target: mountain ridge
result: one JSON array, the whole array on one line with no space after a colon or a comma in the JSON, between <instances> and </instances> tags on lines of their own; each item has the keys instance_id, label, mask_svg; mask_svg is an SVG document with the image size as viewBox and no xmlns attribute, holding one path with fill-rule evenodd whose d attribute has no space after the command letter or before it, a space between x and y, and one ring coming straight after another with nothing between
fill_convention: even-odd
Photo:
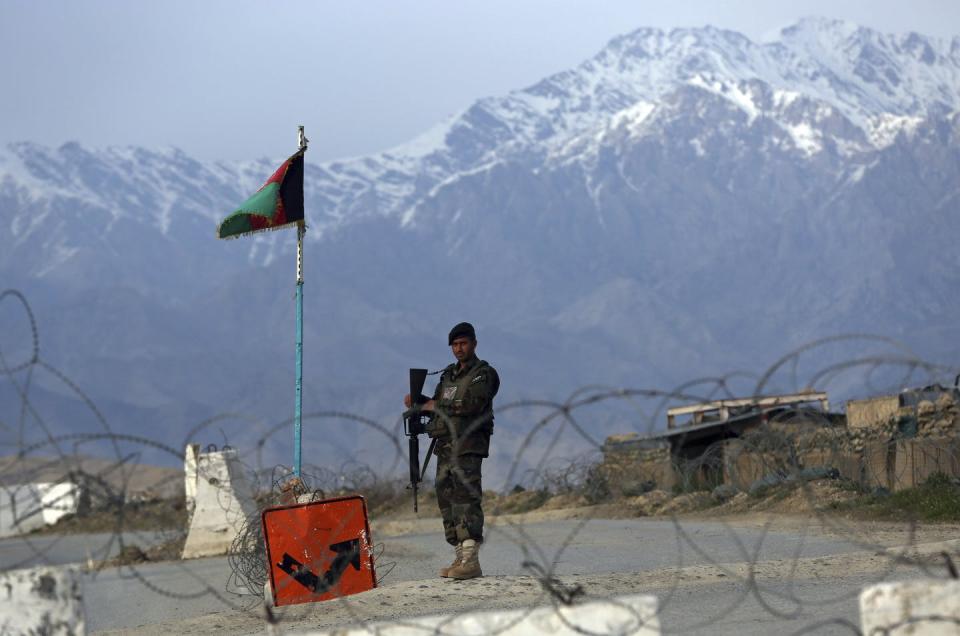
<instances>
[{"instance_id":1,"label":"mountain ridge","mask_svg":"<svg viewBox=\"0 0 960 636\"><path fill-rule=\"evenodd\" d=\"M775 96L780 89L832 105L864 132L874 148L890 142L900 130L908 129L930 112L938 116L960 108L960 37L947 42L914 33L891 35L835 20L808 18L782 30L779 42L756 43L741 34L708 26L697 29L641 29L612 39L600 52L571 71L560 72L504 97L480 99L451 121L406 144L366 157L325 162L307 167L307 190L314 200L314 237L364 214L397 217L403 227L414 222L416 204L438 185L496 161L509 160L528 154L535 161L572 137L606 125L616 115L643 102L651 103L682 85L693 83L724 95L734 103L747 104L737 90L742 82L757 79L769 85ZM222 188L235 183L237 193L255 189L276 160L245 161L202 164L209 175L193 186ZM202 166L176 149L146 154L143 149L110 149L94 154L71 142L58 149L60 155L80 154L122 162L135 158L139 168L165 156L187 172ZM18 144L7 150L25 164L18 177L40 168L23 155L39 155L45 163L57 163L57 156L34 145ZM171 200L157 201L162 209L156 222L162 230L168 228ZM90 200L94 184L69 192L73 197L81 193ZM890 84L912 81L913 90L893 91ZM196 212L215 222L217 212L199 208ZM918 65L938 72L919 73ZM836 49L849 49L844 56L836 56ZM10 155L0 166L10 166ZM850 83L852 75L863 81Z\"/></svg>"},{"instance_id":2,"label":"mountain ridge","mask_svg":"<svg viewBox=\"0 0 960 636\"><path fill-rule=\"evenodd\" d=\"M579 66L502 97L480 99L462 114L405 146L367 157L305 165L309 227L306 251L305 410L350 410L381 418L394 413L406 366L442 367L446 329L465 318L478 325L483 356L495 363L504 381L503 398L563 396L585 384L661 387L736 370L756 374L785 351L837 333L878 333L900 339L920 356L948 362L960 354L954 290L960 285L955 219L960 209L960 41L894 36L815 19L786 28L779 42L761 44L720 29L641 30L622 36ZM202 163L175 149L88 149L72 143L53 150L25 142L0 151L0 245L0 270L7 285L33 292L45 345L77 382L122 411L132 427L182 434L195 422L226 409L266 417L285 412L291 395L293 232L270 233L238 241L216 242L214 225L273 172L274 160ZM835 395L863 395L865 377L828 376ZM842 361L860 353L854 344L832 350L820 362ZM345 449L361 442L339 429L329 438ZM35 380L44 391L68 394L55 380ZM827 50L822 61L796 51ZM632 423L649 431L660 422Z\"/></svg>"}]
</instances>

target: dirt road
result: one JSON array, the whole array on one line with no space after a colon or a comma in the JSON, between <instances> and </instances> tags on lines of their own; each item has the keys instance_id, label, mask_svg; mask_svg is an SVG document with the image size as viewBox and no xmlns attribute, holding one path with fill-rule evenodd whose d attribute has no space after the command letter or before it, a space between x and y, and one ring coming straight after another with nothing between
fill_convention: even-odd
<instances>
[{"instance_id":1,"label":"dirt road","mask_svg":"<svg viewBox=\"0 0 960 636\"><path fill-rule=\"evenodd\" d=\"M947 551L960 558L960 526L939 525L915 529L896 524L856 523L812 517L745 517L734 520L680 519L590 519L587 511L553 511L521 517L505 517L492 524L482 554L485 578L463 582L438 579L434 572L451 558L433 519L391 522L374 531L375 540L384 546L376 565L383 584L376 590L337 601L275 610L282 629L296 630L332 627L430 614L549 604L557 600L526 562L533 562L553 575L552 587L568 591L580 586L584 598L649 592L659 597L663 632L725 634L802 632L850 634L849 624L858 624L857 595L863 585L884 580L947 576L940 552ZM263 615L256 598L225 593L230 570L225 559L206 559L184 563L151 564L137 568L136 577L115 570L101 572L87 585L88 629L143 634L225 634L264 633Z\"/></svg>"}]
</instances>

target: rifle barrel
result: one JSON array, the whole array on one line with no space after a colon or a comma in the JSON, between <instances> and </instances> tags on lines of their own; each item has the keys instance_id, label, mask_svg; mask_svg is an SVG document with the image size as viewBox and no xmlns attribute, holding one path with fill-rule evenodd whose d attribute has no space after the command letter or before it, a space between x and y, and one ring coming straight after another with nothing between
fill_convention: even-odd
<instances>
[{"instance_id":1,"label":"rifle barrel","mask_svg":"<svg viewBox=\"0 0 960 636\"><path fill-rule=\"evenodd\" d=\"M414 511L418 512L418 485L421 480L419 454L419 434L423 432L419 411L413 410L407 416L406 429L409 437L408 442L409 456L410 484L413 491L414 505ZM411 407L415 408L419 401L428 373L427 369L410 369L409 374Z\"/></svg>"},{"instance_id":2,"label":"rifle barrel","mask_svg":"<svg viewBox=\"0 0 960 636\"><path fill-rule=\"evenodd\" d=\"M418 399L422 393L428 372L428 369L409 369L410 393L411 399L413 404L416 404Z\"/></svg>"}]
</instances>

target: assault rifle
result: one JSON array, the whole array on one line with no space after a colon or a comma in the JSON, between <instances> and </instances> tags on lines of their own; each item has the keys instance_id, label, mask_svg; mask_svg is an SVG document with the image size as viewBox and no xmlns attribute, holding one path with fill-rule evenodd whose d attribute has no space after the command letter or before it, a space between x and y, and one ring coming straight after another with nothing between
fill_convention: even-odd
<instances>
[{"instance_id":1,"label":"assault rifle","mask_svg":"<svg viewBox=\"0 0 960 636\"><path fill-rule=\"evenodd\" d=\"M403 413L404 427L404 433L408 436L410 485L407 487L413 490L414 511L418 512L418 486L426 472L427 467L437 439L432 441L424 461L423 470L420 469L419 454L419 435L426 433L432 414L428 412L421 411L419 401L428 372L426 369L410 369L409 373L411 404L411 408Z\"/></svg>"}]
</instances>

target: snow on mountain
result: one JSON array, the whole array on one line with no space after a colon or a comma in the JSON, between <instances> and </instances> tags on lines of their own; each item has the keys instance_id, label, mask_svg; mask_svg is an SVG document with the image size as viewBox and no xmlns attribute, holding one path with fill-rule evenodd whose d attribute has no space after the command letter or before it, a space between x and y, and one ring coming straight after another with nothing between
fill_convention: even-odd
<instances>
[{"instance_id":1,"label":"snow on mountain","mask_svg":"<svg viewBox=\"0 0 960 636\"><path fill-rule=\"evenodd\" d=\"M844 120L847 153L882 148L930 114L940 114L960 108L960 38L948 42L915 34L887 35L847 23L822 19L807 19L783 30L778 41L756 43L737 33L710 27L672 30L644 29L613 39L600 53L578 66L503 97L485 98L409 143L369 157L326 163L314 180L322 212L319 229L333 229L362 216L398 217L404 226L416 225L418 207L441 186L504 161L537 160L570 144L572 139L603 130L623 117L633 119L682 85L696 85L724 96L755 117L759 110L775 118L797 147L810 156L823 149L823 135L831 132L822 119ZM764 86L779 108L762 108L755 93L742 91L744 86ZM848 121L863 134L849 130Z\"/></svg>"},{"instance_id":2,"label":"snow on mountain","mask_svg":"<svg viewBox=\"0 0 960 636\"><path fill-rule=\"evenodd\" d=\"M960 57L957 45L913 34L901 36L885 35L841 22L811 18L783 31L780 41L757 44L739 34L710 27L699 29L676 29L668 33L655 29L641 29L613 40L602 52L573 70L558 74L507 97L482 100L472 108L492 113L514 130L510 140L523 139L524 144L550 142L553 138L590 129L617 112L640 101L655 102L684 83L732 87L757 78L777 90L791 91L837 106L845 116L865 128L871 125L871 118L883 115L921 115L936 109L954 110L960 106ZM751 109L750 99L733 91L728 97Z\"/></svg>"},{"instance_id":3,"label":"snow on mountain","mask_svg":"<svg viewBox=\"0 0 960 636\"><path fill-rule=\"evenodd\" d=\"M415 224L417 206L440 185L503 161L537 160L583 135L599 134L619 118L634 119L681 86L694 85L716 92L754 116L760 113L775 118L796 146L811 156L823 148L824 119L833 119L843 127L849 153L889 146L899 132L912 130L925 116L960 109L960 38L948 42L915 34L887 35L844 22L810 18L782 31L779 41L756 43L737 33L710 27L672 30L642 29L614 39L600 53L578 66L503 97L486 98L410 143L372 157L328 164L320 188L346 181L349 191L339 188L326 209L329 219L340 223L359 214L400 215L405 225ZM774 101L776 108L759 104L757 86L766 102Z\"/></svg>"},{"instance_id":4,"label":"snow on mountain","mask_svg":"<svg viewBox=\"0 0 960 636\"><path fill-rule=\"evenodd\" d=\"M845 22L810 17L783 30L777 41L757 43L738 33L711 27L671 30L641 29L613 39L601 52L578 66L502 97L485 98L411 142L371 156L307 165L307 189L314 229L308 236L315 239L364 217L394 218L406 227L416 227L418 207L445 185L504 161L533 161L584 146L582 140L593 135L597 140L626 120L638 131L641 123L666 96L684 86L695 86L724 97L752 117L773 118L790 142L809 157L823 150L826 138L839 134L840 151L850 154L886 147L903 131L909 132L926 116L960 109L960 38L946 41L915 34L887 35ZM91 151L70 143L54 151L18 143L0 154L4 187L17 189L24 202L39 196L66 196L120 214L133 214L164 232L169 230L173 210L185 195L211 190L226 196L255 190L277 161L199 164L177 150L115 149ZM250 249L263 262L270 262L277 238L258 238ZM211 200L191 209L213 225L221 211Z\"/></svg>"},{"instance_id":5,"label":"snow on mountain","mask_svg":"<svg viewBox=\"0 0 960 636\"><path fill-rule=\"evenodd\" d=\"M435 366L449 325L466 318L482 326L482 348L504 378L503 398L557 396L590 382L664 387L706 374L762 370L772 357L824 335L862 331L890 335L946 362L957 357L960 268L954 219L960 206L960 41L878 33L845 23L813 19L783 30L777 41L757 43L737 33L715 29L640 30L617 38L585 63L505 96L485 98L409 143L366 157L306 165L305 186L312 244L307 251L305 408L395 416L398 380L408 366ZM270 175L281 158L202 163L175 149L47 147L22 142L0 150L0 271L5 285L25 290L41 323L42 350L99 402L114 404L132 430L185 433L190 424L222 410L286 416L290 402L292 291L292 232L267 233L239 241L215 242L214 225ZM361 442L354 432L338 427L316 452L338 439L346 449ZM44 390L68 403L70 391L54 381L37 379ZM837 361L863 354L838 347Z\"/></svg>"}]
</instances>

